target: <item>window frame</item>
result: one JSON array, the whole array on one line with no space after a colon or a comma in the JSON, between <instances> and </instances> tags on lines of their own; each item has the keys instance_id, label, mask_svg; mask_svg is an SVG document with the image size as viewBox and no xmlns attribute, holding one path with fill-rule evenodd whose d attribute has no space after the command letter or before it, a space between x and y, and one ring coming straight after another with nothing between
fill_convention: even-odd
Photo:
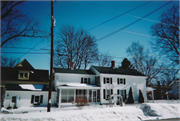
<instances>
[{"instance_id":1,"label":"window frame","mask_svg":"<svg viewBox=\"0 0 180 121\"><path fill-rule=\"evenodd\" d=\"M31 95L31 104L39 104L43 103L43 95ZM39 100L37 101L36 102L36 97L39 97L37 99Z\"/></svg>"},{"instance_id":2,"label":"window frame","mask_svg":"<svg viewBox=\"0 0 180 121\"><path fill-rule=\"evenodd\" d=\"M118 84L122 85L126 85L126 79L124 78L117 78L117 84L120 85Z\"/></svg>"},{"instance_id":3,"label":"window frame","mask_svg":"<svg viewBox=\"0 0 180 121\"><path fill-rule=\"evenodd\" d=\"M104 84L113 84L113 80L112 77L104 77Z\"/></svg>"},{"instance_id":4,"label":"window frame","mask_svg":"<svg viewBox=\"0 0 180 121\"><path fill-rule=\"evenodd\" d=\"M29 72L24 72L20 71L18 75L18 79L28 80L29 78Z\"/></svg>"},{"instance_id":5,"label":"window frame","mask_svg":"<svg viewBox=\"0 0 180 121\"><path fill-rule=\"evenodd\" d=\"M11 101L12 103L16 103L17 97L16 96L12 96Z\"/></svg>"},{"instance_id":6,"label":"window frame","mask_svg":"<svg viewBox=\"0 0 180 121\"><path fill-rule=\"evenodd\" d=\"M81 84L91 84L89 83L91 82L90 79L91 81L90 77L85 77L87 78L81 77ZM85 82L86 79L86 83Z\"/></svg>"}]
</instances>

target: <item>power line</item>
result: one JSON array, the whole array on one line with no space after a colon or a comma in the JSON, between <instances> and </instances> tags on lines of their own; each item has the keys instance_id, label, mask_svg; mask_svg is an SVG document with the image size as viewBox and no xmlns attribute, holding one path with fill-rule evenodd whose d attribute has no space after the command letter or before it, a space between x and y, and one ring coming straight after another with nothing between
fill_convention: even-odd
<instances>
[{"instance_id":1,"label":"power line","mask_svg":"<svg viewBox=\"0 0 180 121\"><path fill-rule=\"evenodd\" d=\"M99 24L85 31L89 31L104 24L117 18L121 16L130 12L134 10L147 4L151 2L152 0L145 3L134 8L119 15L110 19Z\"/></svg>"},{"instance_id":2,"label":"power line","mask_svg":"<svg viewBox=\"0 0 180 121\"><path fill-rule=\"evenodd\" d=\"M96 40L98 41L102 40L117 33L121 31L134 24L141 20L143 20L139 18L138 20L134 21L127 25L113 32L98 39ZM149 13L142 17L140 18L144 18L148 16L157 11L168 4L172 2L173 1L170 1L166 3L153 11Z\"/></svg>"},{"instance_id":3,"label":"power line","mask_svg":"<svg viewBox=\"0 0 180 121\"><path fill-rule=\"evenodd\" d=\"M137 18L148 21L156 23L158 23L171 26L173 27L177 27L176 26L169 24L157 21L149 19L143 18L138 16L130 15L126 15L129 16Z\"/></svg>"},{"instance_id":4,"label":"power line","mask_svg":"<svg viewBox=\"0 0 180 121\"><path fill-rule=\"evenodd\" d=\"M43 39L34 46L21 56L17 59L19 59L28 53L39 44L43 41L45 40L45 38Z\"/></svg>"},{"instance_id":5,"label":"power line","mask_svg":"<svg viewBox=\"0 0 180 121\"><path fill-rule=\"evenodd\" d=\"M37 52L27 52L29 53L25 52L0 52L3 53L16 54L25 54L23 55L28 54L51 54L49 53ZM19 56L18 60L20 58Z\"/></svg>"}]
</instances>

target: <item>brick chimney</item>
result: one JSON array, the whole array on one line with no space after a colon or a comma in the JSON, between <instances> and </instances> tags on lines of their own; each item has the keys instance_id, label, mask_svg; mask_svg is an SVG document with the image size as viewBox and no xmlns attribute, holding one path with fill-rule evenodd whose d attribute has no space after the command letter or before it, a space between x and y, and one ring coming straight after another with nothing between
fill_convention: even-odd
<instances>
[{"instance_id":1,"label":"brick chimney","mask_svg":"<svg viewBox=\"0 0 180 121\"><path fill-rule=\"evenodd\" d=\"M111 61L111 68L115 69L115 61L113 61L115 60Z\"/></svg>"},{"instance_id":2,"label":"brick chimney","mask_svg":"<svg viewBox=\"0 0 180 121\"><path fill-rule=\"evenodd\" d=\"M71 62L71 70L74 70L73 64L75 63L72 61Z\"/></svg>"}]
</instances>

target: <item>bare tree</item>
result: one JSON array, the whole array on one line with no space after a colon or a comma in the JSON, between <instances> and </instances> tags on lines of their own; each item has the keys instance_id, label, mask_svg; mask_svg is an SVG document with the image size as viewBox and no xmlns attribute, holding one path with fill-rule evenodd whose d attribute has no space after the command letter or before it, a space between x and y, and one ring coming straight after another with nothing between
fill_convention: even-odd
<instances>
[{"instance_id":1,"label":"bare tree","mask_svg":"<svg viewBox=\"0 0 180 121\"><path fill-rule=\"evenodd\" d=\"M133 42L131 46L129 47L128 48L126 52L131 56L131 63L133 67L143 74L147 76L147 79L146 84L149 85L152 81L152 79L155 79L158 73L160 73L162 66L163 65L159 65L157 59L154 57L149 55L149 50L145 51L143 46L138 43L140 42Z\"/></svg>"},{"instance_id":2,"label":"bare tree","mask_svg":"<svg viewBox=\"0 0 180 121\"><path fill-rule=\"evenodd\" d=\"M96 59L98 66L104 67L108 67L111 66L110 63L112 61L114 57L112 56L107 52L105 53L99 54Z\"/></svg>"},{"instance_id":3,"label":"bare tree","mask_svg":"<svg viewBox=\"0 0 180 121\"><path fill-rule=\"evenodd\" d=\"M90 35L85 31L81 28L76 30L75 27L74 27L70 25L65 25L61 27L59 32L58 33L58 38L56 42L56 53L58 53L54 55L54 65L58 67L66 68L70 68L71 62L72 60L74 63L74 69L79 69L84 67L85 70L88 65L88 64L93 62L98 54L98 51L96 42L95 38Z\"/></svg>"},{"instance_id":4,"label":"bare tree","mask_svg":"<svg viewBox=\"0 0 180 121\"><path fill-rule=\"evenodd\" d=\"M23 14L18 8L18 6L22 4L24 1L24 0L22 1L1 1L1 47L8 43L13 43L16 41L20 41L20 37L42 37L46 36L44 35L45 33L39 29L39 22L34 20L35 19L30 19L27 14Z\"/></svg>"},{"instance_id":5,"label":"bare tree","mask_svg":"<svg viewBox=\"0 0 180 121\"><path fill-rule=\"evenodd\" d=\"M176 69L174 68L176 64L171 64L169 65L165 65L163 69L159 75L159 78L161 79L159 79L162 84L165 80L165 85L169 85L170 83L178 78L178 73L179 69Z\"/></svg>"},{"instance_id":6,"label":"bare tree","mask_svg":"<svg viewBox=\"0 0 180 121\"><path fill-rule=\"evenodd\" d=\"M13 67L19 63L21 61L18 59L13 59L15 58L5 56L1 56L1 67Z\"/></svg>"},{"instance_id":7,"label":"bare tree","mask_svg":"<svg viewBox=\"0 0 180 121\"><path fill-rule=\"evenodd\" d=\"M179 7L180 6L176 5L169 9L162 14L160 18L161 22L151 26L151 31L152 35L156 37L157 39L156 38L154 42L152 42L152 46L155 50L160 52L160 55L165 55L171 60L177 64L179 64L179 45Z\"/></svg>"}]
</instances>

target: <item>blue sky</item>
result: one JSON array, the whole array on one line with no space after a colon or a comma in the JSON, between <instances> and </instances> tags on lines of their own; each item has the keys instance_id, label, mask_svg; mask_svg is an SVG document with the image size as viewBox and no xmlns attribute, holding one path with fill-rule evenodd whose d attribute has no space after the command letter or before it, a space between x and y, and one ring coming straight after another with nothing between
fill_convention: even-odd
<instances>
[{"instance_id":1,"label":"blue sky","mask_svg":"<svg viewBox=\"0 0 180 121\"><path fill-rule=\"evenodd\" d=\"M148 1L56 1L54 4L54 16L56 20L55 35L61 25L68 24L72 25L78 28L82 27L83 29L87 30L101 23L121 14L147 2ZM179 1L173 1L159 10L144 19L113 35L101 40L97 42L99 51L102 53L107 52L111 55L117 58L113 58L116 62L116 66L121 65L122 59L126 57L128 58L126 51L127 47L131 46L131 43L137 41L141 44L146 48L151 49L149 42L154 39L150 37L150 29L151 25L155 24L154 20L155 21L160 21L159 18L162 13L176 4L179 4ZM102 37L111 33L125 26L138 19L137 17L141 17L151 12L169 1L153 1L149 3L120 17L100 26L89 31L88 32L98 40ZM22 4L19 8L24 13L28 13L29 17L36 19L34 20L39 20L41 27L42 28L50 33L51 18L50 14L51 14L51 1L27 1ZM7 54L15 58L21 57L20 61L21 60L26 59L31 63L34 68L39 69L50 69L50 54ZM22 41L12 45L5 45L10 46L31 48L37 44L42 39L31 39L23 38ZM36 52L40 53L43 52L45 53L49 51L41 50L39 49L50 49L50 37L49 40L45 40L39 44L32 50L29 52ZM2 48L1 51L8 52L6 51L19 52L26 52L30 49L12 49ZM54 39L56 40L56 35Z\"/></svg>"}]
</instances>

